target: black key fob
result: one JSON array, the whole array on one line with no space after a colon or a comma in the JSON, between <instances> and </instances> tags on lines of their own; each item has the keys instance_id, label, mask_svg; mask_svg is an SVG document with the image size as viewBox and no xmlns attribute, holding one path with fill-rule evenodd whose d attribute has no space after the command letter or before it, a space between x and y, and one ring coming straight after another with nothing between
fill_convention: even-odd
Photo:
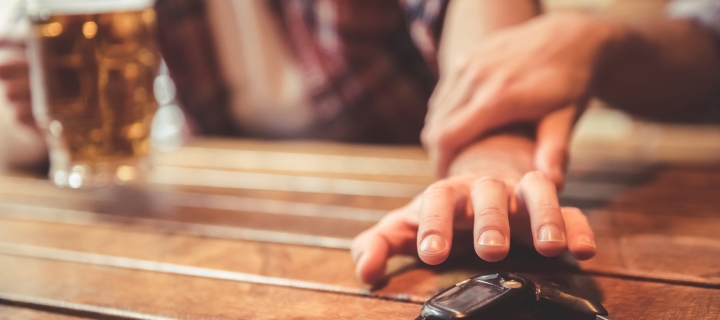
<instances>
[{"instance_id":1,"label":"black key fob","mask_svg":"<svg viewBox=\"0 0 720 320\"><path fill-rule=\"evenodd\" d=\"M522 314L528 314L537 309L547 315L552 315L552 319L569 319L584 320L607 319L607 312L601 304L589 298L585 292L565 278L533 275L523 275L511 273L495 273L473 277L463 281L439 293L424 304L420 316L416 319L437 320L466 319L503 319Z\"/></svg>"},{"instance_id":2,"label":"black key fob","mask_svg":"<svg viewBox=\"0 0 720 320\"><path fill-rule=\"evenodd\" d=\"M607 319L608 312L599 302L589 297L588 292L584 291L567 277L551 276L522 275L535 283L537 295L537 308L542 310L554 319L563 319L586 320Z\"/></svg>"},{"instance_id":3,"label":"black key fob","mask_svg":"<svg viewBox=\"0 0 720 320\"><path fill-rule=\"evenodd\" d=\"M525 278L514 274L504 273L495 273L473 277L463 281L439 293L424 304L419 319L434 320L459 319L488 319L501 318L520 311L533 310L536 297L536 285Z\"/></svg>"}]
</instances>

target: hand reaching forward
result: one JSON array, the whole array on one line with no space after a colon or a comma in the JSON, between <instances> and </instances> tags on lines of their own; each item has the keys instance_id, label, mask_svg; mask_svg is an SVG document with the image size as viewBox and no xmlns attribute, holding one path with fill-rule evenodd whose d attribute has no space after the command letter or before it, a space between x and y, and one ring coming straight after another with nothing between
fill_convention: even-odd
<instances>
[{"instance_id":1,"label":"hand reaching forward","mask_svg":"<svg viewBox=\"0 0 720 320\"><path fill-rule=\"evenodd\" d=\"M488 261L499 261L508 254L511 238L520 244L535 248L540 254L550 257L559 255L567 249L578 259L588 259L594 256L596 251L594 234L585 217L578 209L559 206L555 184L542 172L525 170L531 168L533 144L527 139L514 136L497 136L485 140L465 150L457 162L473 171L452 176L435 183L405 206L389 213L377 224L356 237L352 247L352 255L356 265L356 274L363 282L372 283L383 277L387 259L395 255L417 253L423 262L434 265L446 260L452 248L455 232L472 231L474 252L481 258Z\"/></svg>"}]
</instances>

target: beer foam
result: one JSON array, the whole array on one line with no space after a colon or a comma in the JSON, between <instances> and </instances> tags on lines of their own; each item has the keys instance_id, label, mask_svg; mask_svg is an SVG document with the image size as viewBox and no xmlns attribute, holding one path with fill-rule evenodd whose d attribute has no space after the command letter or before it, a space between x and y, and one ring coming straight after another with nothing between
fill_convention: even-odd
<instances>
[{"instance_id":1,"label":"beer foam","mask_svg":"<svg viewBox=\"0 0 720 320\"><path fill-rule=\"evenodd\" d=\"M66 0L62 1L54 0L28 0L27 5L28 14L31 16L48 16L54 14L80 14L103 13L123 11L135 11L144 9L150 7L154 4L155 0Z\"/></svg>"}]
</instances>

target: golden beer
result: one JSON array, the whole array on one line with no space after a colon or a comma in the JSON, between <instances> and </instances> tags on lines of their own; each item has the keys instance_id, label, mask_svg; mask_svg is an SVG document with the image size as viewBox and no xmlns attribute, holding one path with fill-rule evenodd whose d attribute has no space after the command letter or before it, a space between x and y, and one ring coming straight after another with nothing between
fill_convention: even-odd
<instances>
[{"instance_id":1,"label":"golden beer","mask_svg":"<svg viewBox=\"0 0 720 320\"><path fill-rule=\"evenodd\" d=\"M39 125L46 135L51 158L51 178L59 185L82 186L134 180L139 173L137 166L149 153L151 123L158 106L153 94L153 84L159 65L155 38L156 18L152 7L142 10L84 14L50 14L31 17L32 40L30 44L31 76L33 80L33 111Z\"/></svg>"}]
</instances>

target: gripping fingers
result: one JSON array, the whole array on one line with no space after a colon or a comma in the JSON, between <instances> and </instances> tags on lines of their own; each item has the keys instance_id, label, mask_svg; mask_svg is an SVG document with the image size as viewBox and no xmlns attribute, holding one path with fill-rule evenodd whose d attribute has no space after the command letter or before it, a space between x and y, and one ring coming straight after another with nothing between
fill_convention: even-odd
<instances>
[{"instance_id":1,"label":"gripping fingers","mask_svg":"<svg viewBox=\"0 0 720 320\"><path fill-rule=\"evenodd\" d=\"M555 185L546 175L539 171L534 171L526 174L521 180L516 191L519 207L524 208L528 211L530 219L535 248L540 254L550 257L559 255L565 251L567 244L566 228L563 216L559 205L557 193Z\"/></svg>"},{"instance_id":2,"label":"gripping fingers","mask_svg":"<svg viewBox=\"0 0 720 320\"><path fill-rule=\"evenodd\" d=\"M487 261L492 262L502 260L508 253L509 249L510 229L508 219L508 206L509 198L505 183L498 179L490 177L485 177L474 182L472 193L472 201L475 218L474 229L475 250L479 257Z\"/></svg>"}]
</instances>

